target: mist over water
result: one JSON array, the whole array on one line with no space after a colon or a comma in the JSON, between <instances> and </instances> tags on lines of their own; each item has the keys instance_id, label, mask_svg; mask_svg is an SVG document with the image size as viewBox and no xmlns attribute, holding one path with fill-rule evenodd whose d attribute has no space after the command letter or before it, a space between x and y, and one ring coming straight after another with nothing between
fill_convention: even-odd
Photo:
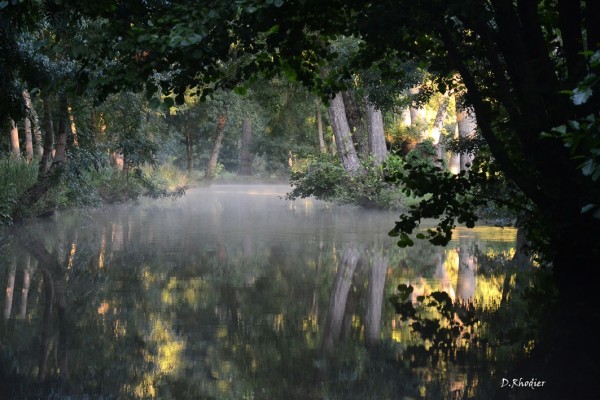
<instances>
[{"instance_id":1,"label":"mist over water","mask_svg":"<svg viewBox=\"0 0 600 400\"><path fill-rule=\"evenodd\" d=\"M516 231L496 228L458 229L448 248L437 248L418 241L411 249L399 249L387 232L392 228L398 213L332 205L311 199L284 200L289 185L217 185L189 190L183 198L115 205L101 209L62 213L53 221L31 221L14 234L8 229L0 234L9 239L1 254L4 261L0 283L6 289L0 333L6 375L36 381L42 370L45 379L65 381L59 390L78 395L94 393L110 398L274 398L366 398L419 398L418 392L400 385L394 377L403 368L387 366L374 376L367 352L379 349L399 360L412 339L407 327L401 323L388 299L401 282L415 287L413 297L444 289L454 300L499 302L501 283L478 277L478 254L512 254ZM56 309L65 314L59 318L44 307L47 283L52 279ZM459 371L440 380L439 385L465 385ZM13 388L14 398L31 389L21 388ZM50 317L55 324L43 323ZM52 270L46 263L56 263Z\"/></svg>"}]
</instances>

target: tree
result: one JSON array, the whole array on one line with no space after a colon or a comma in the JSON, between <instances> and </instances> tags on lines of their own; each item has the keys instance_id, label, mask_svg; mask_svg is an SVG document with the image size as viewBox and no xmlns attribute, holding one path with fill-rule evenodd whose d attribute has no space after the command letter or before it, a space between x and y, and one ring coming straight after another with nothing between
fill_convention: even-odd
<instances>
[{"instance_id":1,"label":"tree","mask_svg":"<svg viewBox=\"0 0 600 400\"><path fill-rule=\"evenodd\" d=\"M253 155L251 151L252 129L252 122L250 118L246 117L242 119L242 133L240 153L240 167L238 173L240 175L252 175L252 165Z\"/></svg>"},{"instance_id":2,"label":"tree","mask_svg":"<svg viewBox=\"0 0 600 400\"><path fill-rule=\"evenodd\" d=\"M369 154L372 155L374 164L378 166L385 162L387 155L387 150L385 138L384 123L381 110L377 109L377 107L367 101L365 102L366 114L366 118L369 150Z\"/></svg>"},{"instance_id":3,"label":"tree","mask_svg":"<svg viewBox=\"0 0 600 400\"><path fill-rule=\"evenodd\" d=\"M217 120L210 157L206 168L205 175L206 179L209 181L213 179L216 172L217 163L223 139L225 126L227 121L227 112L225 111L218 114Z\"/></svg>"},{"instance_id":4,"label":"tree","mask_svg":"<svg viewBox=\"0 0 600 400\"><path fill-rule=\"evenodd\" d=\"M329 111L329 115L334 135L337 148L337 152L343 165L347 172L353 175L357 174L361 168L361 164L353 142L349 124L346 115L346 111L342 95L343 94L339 93L330 101Z\"/></svg>"},{"instance_id":5,"label":"tree","mask_svg":"<svg viewBox=\"0 0 600 400\"><path fill-rule=\"evenodd\" d=\"M15 158L19 158L20 156L20 152L19 133L17 125L15 121L11 119L10 122L10 134L11 150L12 154Z\"/></svg>"}]
</instances>

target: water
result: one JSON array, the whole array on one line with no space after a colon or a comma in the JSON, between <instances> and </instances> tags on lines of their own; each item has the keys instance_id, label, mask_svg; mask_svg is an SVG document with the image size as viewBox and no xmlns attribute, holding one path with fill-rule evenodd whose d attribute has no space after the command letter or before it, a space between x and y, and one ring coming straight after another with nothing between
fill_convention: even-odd
<instances>
[{"instance_id":1,"label":"water","mask_svg":"<svg viewBox=\"0 0 600 400\"><path fill-rule=\"evenodd\" d=\"M475 346L465 339L452 339L449 351L431 352L432 343L418 336L398 314L391 300L401 283L414 287L410 301L442 289L456 302L476 304L480 308L497 309L506 290L504 275L497 272L495 262L513 257L516 230L495 228L456 229L453 241L444 249L418 242L414 248L400 249L388 234L398 213L337 206L309 199L292 202L283 199L287 186L249 186L235 185L190 190L184 198L119 205L103 209L64 213L52 220L30 222L15 230L2 230L0 285L6 289L0 326L0 389L8 399L37 395L62 398L260 399L387 399L452 398L486 391L483 378L495 374L483 354L462 351ZM481 324L464 325L464 330L484 331Z\"/></svg>"}]
</instances>

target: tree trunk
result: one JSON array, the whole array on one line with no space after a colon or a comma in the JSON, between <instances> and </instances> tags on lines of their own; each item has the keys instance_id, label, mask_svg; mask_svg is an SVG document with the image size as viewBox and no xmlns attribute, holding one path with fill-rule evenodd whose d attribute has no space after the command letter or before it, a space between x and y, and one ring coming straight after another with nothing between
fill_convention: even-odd
<instances>
[{"instance_id":1,"label":"tree trunk","mask_svg":"<svg viewBox=\"0 0 600 400\"><path fill-rule=\"evenodd\" d=\"M54 143L54 130L52 117L51 104L51 100L49 95L46 95L43 100L44 116L44 141L43 152L42 156L40 160L40 167L39 169L40 175L47 173L50 167L50 162L52 155L52 151Z\"/></svg>"},{"instance_id":2,"label":"tree trunk","mask_svg":"<svg viewBox=\"0 0 600 400\"><path fill-rule=\"evenodd\" d=\"M30 119L26 116L23 121L24 125L25 141L25 150L26 160L28 164L33 158L33 147L32 128L32 124Z\"/></svg>"},{"instance_id":3,"label":"tree trunk","mask_svg":"<svg viewBox=\"0 0 600 400\"><path fill-rule=\"evenodd\" d=\"M239 175L247 176L252 175L252 167L253 155L250 149L251 148L252 130L251 120L248 118L243 118L242 123L242 133L240 155L240 166L238 174Z\"/></svg>"},{"instance_id":4,"label":"tree trunk","mask_svg":"<svg viewBox=\"0 0 600 400\"><path fill-rule=\"evenodd\" d=\"M410 121L410 125L418 129L422 129L425 121L425 108L417 108L412 105L409 107ZM414 87L409 90L410 96L414 98L419 94L419 87Z\"/></svg>"},{"instance_id":5,"label":"tree trunk","mask_svg":"<svg viewBox=\"0 0 600 400\"><path fill-rule=\"evenodd\" d=\"M41 130L39 120L37 113L33 107L29 93L27 90L23 90L23 96L24 100L26 109L26 118L30 118L29 119L32 125L33 131L33 136L35 143L35 153L38 157L42 157L43 153L42 133Z\"/></svg>"},{"instance_id":6,"label":"tree trunk","mask_svg":"<svg viewBox=\"0 0 600 400\"><path fill-rule=\"evenodd\" d=\"M387 159L387 151L382 112L365 99L366 109L366 117L368 137L369 147L370 153L373 158L374 165L379 166Z\"/></svg>"},{"instance_id":7,"label":"tree trunk","mask_svg":"<svg viewBox=\"0 0 600 400\"><path fill-rule=\"evenodd\" d=\"M192 133L190 127L188 123L184 123L185 134L186 153L187 161L187 170L189 173L193 172L193 146Z\"/></svg>"},{"instance_id":8,"label":"tree trunk","mask_svg":"<svg viewBox=\"0 0 600 400\"><path fill-rule=\"evenodd\" d=\"M452 174L458 174L461 170L461 154L457 152L451 152L449 162L449 169ZM458 125L456 124L454 129L454 133L453 137L455 140L458 139L459 135L458 130Z\"/></svg>"},{"instance_id":9,"label":"tree trunk","mask_svg":"<svg viewBox=\"0 0 600 400\"><path fill-rule=\"evenodd\" d=\"M317 124L317 128L319 140L319 144L321 153L327 153L327 149L325 144L323 128L322 116L320 107L320 103L317 102L316 120Z\"/></svg>"},{"instance_id":10,"label":"tree trunk","mask_svg":"<svg viewBox=\"0 0 600 400\"><path fill-rule=\"evenodd\" d=\"M19 158L20 156L20 152L19 135L17 126L15 121L11 119L10 122L11 127L10 132L11 152L14 158Z\"/></svg>"},{"instance_id":11,"label":"tree trunk","mask_svg":"<svg viewBox=\"0 0 600 400\"><path fill-rule=\"evenodd\" d=\"M457 105L457 117L456 115L458 129L458 133L459 139L466 139L473 138L476 134L476 125L475 118L471 111L461 106ZM460 170L468 170L473 160L473 155L468 153L461 153L460 158Z\"/></svg>"},{"instance_id":12,"label":"tree trunk","mask_svg":"<svg viewBox=\"0 0 600 400\"><path fill-rule=\"evenodd\" d=\"M341 93L338 93L331 101L329 108L329 113L336 144L337 152L344 167L350 175L355 175L361 171L361 165L353 143L349 125L346 116L345 107Z\"/></svg>"},{"instance_id":13,"label":"tree trunk","mask_svg":"<svg viewBox=\"0 0 600 400\"><path fill-rule=\"evenodd\" d=\"M435 117L433 125L428 135L428 136L432 141L434 145L438 145L440 138L441 132L443 127L443 123L446 117L447 113L448 106L450 101L450 96L445 94L440 104Z\"/></svg>"},{"instance_id":14,"label":"tree trunk","mask_svg":"<svg viewBox=\"0 0 600 400\"><path fill-rule=\"evenodd\" d=\"M214 177L216 167L224 133L224 129L226 124L227 117L228 116L224 113L218 116L216 127L211 153L207 167L205 173L205 179L209 181L213 179Z\"/></svg>"},{"instance_id":15,"label":"tree trunk","mask_svg":"<svg viewBox=\"0 0 600 400\"><path fill-rule=\"evenodd\" d=\"M342 96L348 123L352 137L353 143L358 152L359 157L364 158L369 154L368 136L364 122L364 116L360 106L357 103L354 91L342 91Z\"/></svg>"},{"instance_id":16,"label":"tree trunk","mask_svg":"<svg viewBox=\"0 0 600 400\"><path fill-rule=\"evenodd\" d=\"M365 318L365 346L370 349L376 348L379 344L381 331L381 318L385 285L387 265L387 258L378 252L371 261L371 267L370 271L368 289L367 308Z\"/></svg>"},{"instance_id":17,"label":"tree trunk","mask_svg":"<svg viewBox=\"0 0 600 400\"><path fill-rule=\"evenodd\" d=\"M72 111L72 107L68 105L67 106L66 110L68 122L68 126L67 133L68 131L67 142L67 147L79 147L79 140L76 122L75 117Z\"/></svg>"}]
</instances>

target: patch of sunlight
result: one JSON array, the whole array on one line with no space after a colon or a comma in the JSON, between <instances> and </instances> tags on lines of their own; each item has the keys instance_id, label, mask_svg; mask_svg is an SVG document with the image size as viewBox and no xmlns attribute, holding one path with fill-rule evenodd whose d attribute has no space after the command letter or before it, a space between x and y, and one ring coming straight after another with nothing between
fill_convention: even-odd
<instances>
[{"instance_id":1,"label":"patch of sunlight","mask_svg":"<svg viewBox=\"0 0 600 400\"><path fill-rule=\"evenodd\" d=\"M71 248L69 255L68 264L67 269L69 270L72 268L77 248L77 244L76 243L72 243Z\"/></svg>"},{"instance_id":2,"label":"patch of sunlight","mask_svg":"<svg viewBox=\"0 0 600 400\"><path fill-rule=\"evenodd\" d=\"M195 309L202 303L206 301L206 290L207 284L202 278L198 277L182 280L172 277L161 294L162 302L168 305L173 305L186 304Z\"/></svg>"},{"instance_id":3,"label":"patch of sunlight","mask_svg":"<svg viewBox=\"0 0 600 400\"><path fill-rule=\"evenodd\" d=\"M149 267L145 266L142 272L142 276L144 284L145 290L149 290L158 279L157 275L150 272Z\"/></svg>"},{"instance_id":4,"label":"patch of sunlight","mask_svg":"<svg viewBox=\"0 0 600 400\"><path fill-rule=\"evenodd\" d=\"M156 391L153 384L153 378L151 375L145 374L143 379L133 388L133 395L137 398L141 399L156 398ZM129 393L131 389L126 385L124 393Z\"/></svg>"},{"instance_id":5,"label":"patch of sunlight","mask_svg":"<svg viewBox=\"0 0 600 400\"><path fill-rule=\"evenodd\" d=\"M475 291L475 302L483 305L487 307L497 307L501 301L504 276L500 275L501 276L478 276Z\"/></svg>"},{"instance_id":6,"label":"patch of sunlight","mask_svg":"<svg viewBox=\"0 0 600 400\"><path fill-rule=\"evenodd\" d=\"M217 384L217 390L221 393L226 393L230 391L230 381L228 380L219 380Z\"/></svg>"},{"instance_id":7,"label":"patch of sunlight","mask_svg":"<svg viewBox=\"0 0 600 400\"><path fill-rule=\"evenodd\" d=\"M312 314L306 318L303 319L302 326L302 330L306 332L307 331L315 332L318 331L318 321L316 317L316 314Z\"/></svg>"},{"instance_id":8,"label":"patch of sunlight","mask_svg":"<svg viewBox=\"0 0 600 400\"><path fill-rule=\"evenodd\" d=\"M97 313L101 315L105 315L108 312L109 308L109 304L106 302L102 302L98 308L97 311Z\"/></svg>"},{"instance_id":9,"label":"patch of sunlight","mask_svg":"<svg viewBox=\"0 0 600 400\"><path fill-rule=\"evenodd\" d=\"M98 266L99 270L104 268L104 263L106 247L106 233L103 231L102 239L99 256L98 257Z\"/></svg>"},{"instance_id":10,"label":"patch of sunlight","mask_svg":"<svg viewBox=\"0 0 600 400\"><path fill-rule=\"evenodd\" d=\"M391 324L392 329L391 332L391 339L399 343L408 343L411 339L411 329L408 323L403 323L394 317Z\"/></svg>"},{"instance_id":11,"label":"patch of sunlight","mask_svg":"<svg viewBox=\"0 0 600 400\"><path fill-rule=\"evenodd\" d=\"M453 237L457 238L462 237L470 237L475 236L477 239L488 242L506 242L504 243L516 242L517 228L511 227L503 227L505 228L490 226L477 226L473 228L459 227L455 229Z\"/></svg>"},{"instance_id":12,"label":"patch of sunlight","mask_svg":"<svg viewBox=\"0 0 600 400\"><path fill-rule=\"evenodd\" d=\"M115 337L125 337L127 331L126 328L126 322L122 322L119 320L115 320L113 323L113 333Z\"/></svg>"},{"instance_id":13,"label":"patch of sunlight","mask_svg":"<svg viewBox=\"0 0 600 400\"><path fill-rule=\"evenodd\" d=\"M157 353L155 362L158 367L160 372L171 374L177 373L179 368L181 365L181 358L182 354L185 349L185 343L182 339L177 337L166 325L163 321L156 318L152 318L152 323L150 335L150 341L156 343L157 349Z\"/></svg>"},{"instance_id":14,"label":"patch of sunlight","mask_svg":"<svg viewBox=\"0 0 600 400\"><path fill-rule=\"evenodd\" d=\"M353 314L352 316L352 320L351 325L353 329L361 329L362 325L361 317L359 315Z\"/></svg>"},{"instance_id":15,"label":"patch of sunlight","mask_svg":"<svg viewBox=\"0 0 600 400\"><path fill-rule=\"evenodd\" d=\"M445 263L445 267L450 276L453 281L457 278L458 274L459 266L459 252L457 248L447 248L445 251L446 259Z\"/></svg>"},{"instance_id":16,"label":"patch of sunlight","mask_svg":"<svg viewBox=\"0 0 600 400\"><path fill-rule=\"evenodd\" d=\"M216 337L219 339L223 339L228 337L227 327L225 326L221 326L217 329L216 333Z\"/></svg>"},{"instance_id":17,"label":"patch of sunlight","mask_svg":"<svg viewBox=\"0 0 600 400\"><path fill-rule=\"evenodd\" d=\"M533 350L534 350L535 346L535 341L533 340L529 340L527 344L525 345L524 350L525 354L530 355Z\"/></svg>"},{"instance_id":18,"label":"patch of sunlight","mask_svg":"<svg viewBox=\"0 0 600 400\"><path fill-rule=\"evenodd\" d=\"M500 257L506 259L512 259L516 251L514 247L512 247L507 250L498 251L497 249L492 248L488 248L485 255L491 259Z\"/></svg>"},{"instance_id":19,"label":"patch of sunlight","mask_svg":"<svg viewBox=\"0 0 600 400\"><path fill-rule=\"evenodd\" d=\"M284 314L275 314L273 318L273 329L278 332L279 332L283 331L284 325Z\"/></svg>"}]
</instances>

